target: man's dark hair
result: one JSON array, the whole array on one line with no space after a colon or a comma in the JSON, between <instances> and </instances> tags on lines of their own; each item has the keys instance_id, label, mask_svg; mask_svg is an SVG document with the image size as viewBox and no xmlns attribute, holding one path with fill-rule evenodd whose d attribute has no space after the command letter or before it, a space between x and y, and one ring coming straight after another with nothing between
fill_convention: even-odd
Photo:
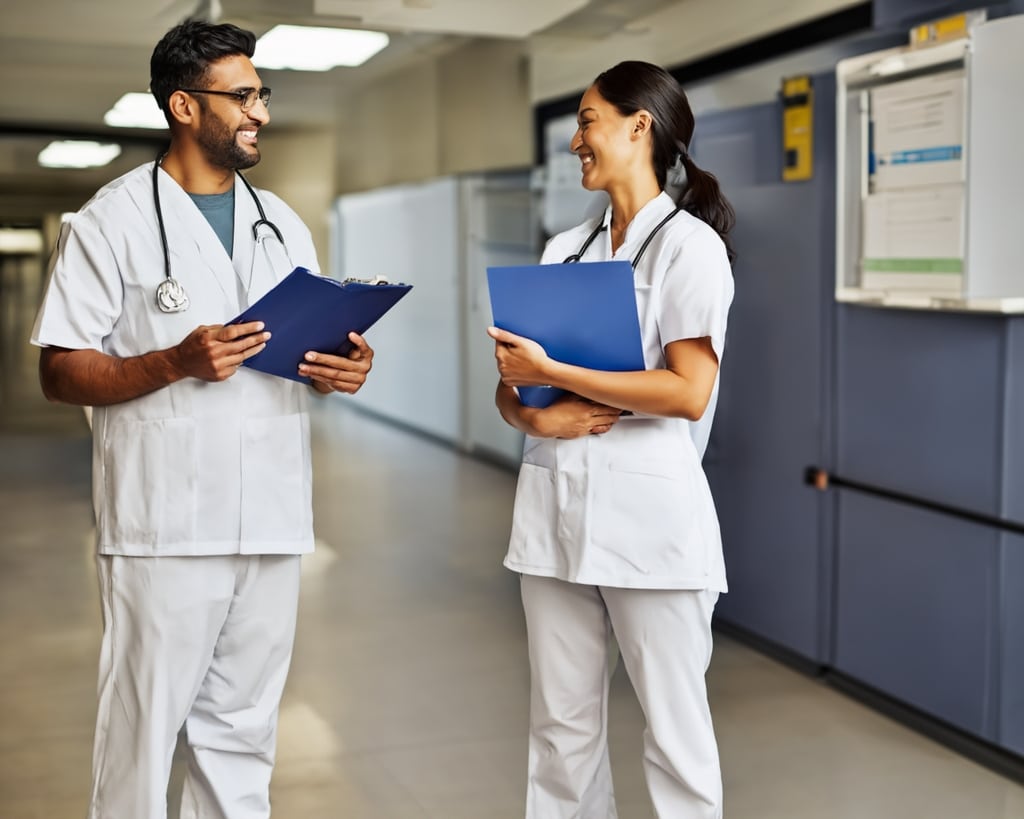
<instances>
[{"instance_id":1,"label":"man's dark hair","mask_svg":"<svg viewBox=\"0 0 1024 819\"><path fill-rule=\"evenodd\" d=\"M231 24L214 24L203 20L189 19L169 30L156 46L151 56L150 69L150 89L162 111L169 118L169 97L177 90L183 88L205 88L208 84L209 69L212 64L226 57L240 55L251 58L254 54L256 39L253 33Z\"/></svg>"}]
</instances>

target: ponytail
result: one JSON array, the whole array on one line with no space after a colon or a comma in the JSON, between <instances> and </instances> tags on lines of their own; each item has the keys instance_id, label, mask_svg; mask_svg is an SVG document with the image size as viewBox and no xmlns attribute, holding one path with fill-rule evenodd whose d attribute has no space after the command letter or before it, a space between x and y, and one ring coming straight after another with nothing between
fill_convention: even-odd
<instances>
[{"instance_id":1,"label":"ponytail","mask_svg":"<svg viewBox=\"0 0 1024 819\"><path fill-rule=\"evenodd\" d=\"M601 96L626 116L643 109L652 115L652 164L659 185L664 190L670 174L685 184L675 202L684 210L705 222L714 229L724 243L730 262L736 257L728 235L735 223L735 212L723 195L715 175L698 168L689 155L688 148L694 129L694 116L685 93L675 78L662 68L646 62L625 61L603 72L595 79L594 84Z\"/></svg>"},{"instance_id":2,"label":"ponytail","mask_svg":"<svg viewBox=\"0 0 1024 819\"><path fill-rule=\"evenodd\" d=\"M680 157L686 178L686 183L676 200L676 204L684 210L705 222L714 229L724 243L730 263L737 257L730 241L729 234L735 223L735 211L721 191L717 178L711 173L700 169L686 150L681 150Z\"/></svg>"}]
</instances>

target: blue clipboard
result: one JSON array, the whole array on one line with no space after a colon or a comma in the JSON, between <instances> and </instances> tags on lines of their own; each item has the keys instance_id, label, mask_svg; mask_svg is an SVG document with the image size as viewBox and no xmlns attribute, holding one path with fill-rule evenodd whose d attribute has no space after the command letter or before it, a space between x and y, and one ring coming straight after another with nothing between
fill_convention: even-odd
<instances>
[{"instance_id":1,"label":"blue clipboard","mask_svg":"<svg viewBox=\"0 0 1024 819\"><path fill-rule=\"evenodd\" d=\"M614 371L645 370L642 340L637 309L632 265L626 261L605 261L521 266L491 267L487 269L490 298L494 326L537 341L550 357L561 362L597 370ZM523 405L535 407L546 407L565 391L550 387L517 387Z\"/></svg>"},{"instance_id":2,"label":"blue clipboard","mask_svg":"<svg viewBox=\"0 0 1024 819\"><path fill-rule=\"evenodd\" d=\"M245 361L243 365L273 375L309 384L310 379L299 374L298 367L307 350L345 356L353 346L347 335L353 330L361 335L411 290L412 286L405 284L373 283L354 280L342 281L314 274L302 267L297 267L271 290L228 324L261 321L272 335L264 350Z\"/></svg>"}]
</instances>

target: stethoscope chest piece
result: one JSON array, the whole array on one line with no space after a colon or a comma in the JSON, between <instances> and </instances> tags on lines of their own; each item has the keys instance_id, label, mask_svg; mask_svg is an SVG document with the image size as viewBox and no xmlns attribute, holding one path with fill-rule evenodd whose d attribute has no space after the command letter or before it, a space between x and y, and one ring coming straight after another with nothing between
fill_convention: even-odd
<instances>
[{"instance_id":1,"label":"stethoscope chest piece","mask_svg":"<svg viewBox=\"0 0 1024 819\"><path fill-rule=\"evenodd\" d=\"M181 284L175 278L167 277L158 287L156 293L156 299L159 309L165 313L181 312L187 310L190 304L188 296Z\"/></svg>"}]
</instances>

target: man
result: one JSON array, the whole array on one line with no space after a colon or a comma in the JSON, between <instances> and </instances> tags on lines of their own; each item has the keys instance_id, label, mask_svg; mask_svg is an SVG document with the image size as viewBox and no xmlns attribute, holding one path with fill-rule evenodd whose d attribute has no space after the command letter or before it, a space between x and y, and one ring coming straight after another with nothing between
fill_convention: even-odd
<instances>
[{"instance_id":1,"label":"man","mask_svg":"<svg viewBox=\"0 0 1024 819\"><path fill-rule=\"evenodd\" d=\"M151 55L151 88L170 125L170 148L157 163L140 167L104 187L63 227L48 288L32 337L41 350L39 377L49 399L94 407L94 500L98 532L98 571L104 620L90 818L143 819L166 816L166 792L176 736L185 727L188 763L180 816L234 819L268 816L278 708L293 646L301 554L313 550L307 386L239 366L273 341L259 322L224 326L297 266L318 270L310 233L292 210L270 193L250 191L237 171L259 162L258 134L268 120L269 89L263 88L251 61L255 36L233 26L187 21L168 32ZM357 392L371 367L373 351L353 332L354 349L345 358L311 351L298 369L319 392Z\"/></svg>"}]
</instances>

